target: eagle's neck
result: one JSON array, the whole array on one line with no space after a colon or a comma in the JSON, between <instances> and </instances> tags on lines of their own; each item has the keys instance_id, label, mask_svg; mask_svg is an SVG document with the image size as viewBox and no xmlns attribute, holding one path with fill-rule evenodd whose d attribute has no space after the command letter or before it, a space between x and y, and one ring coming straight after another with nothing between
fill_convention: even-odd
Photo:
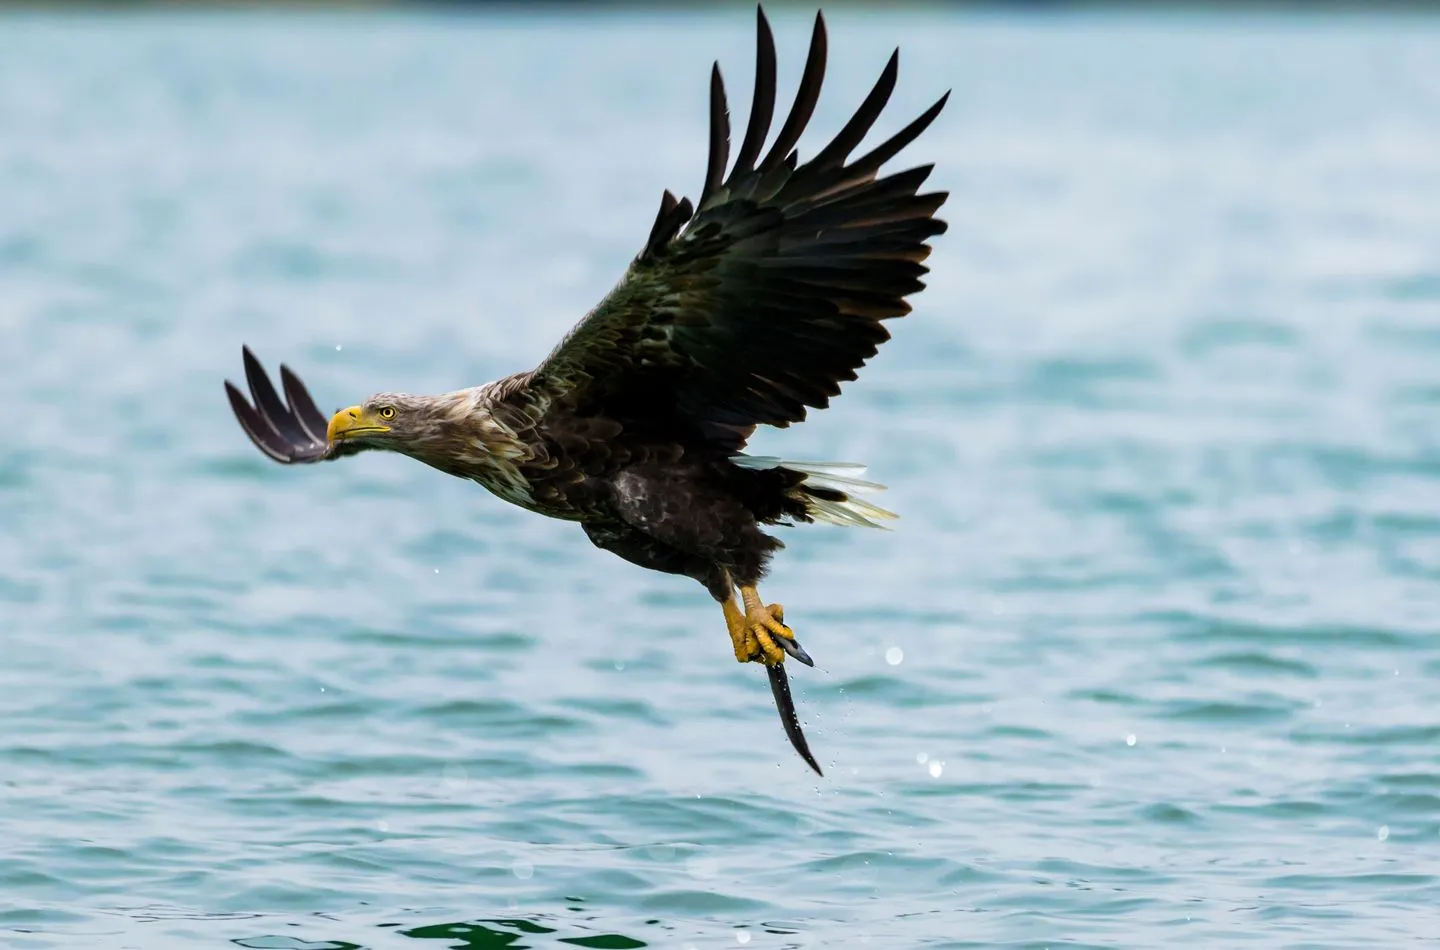
<instances>
[{"instance_id":1,"label":"eagle's neck","mask_svg":"<svg viewBox=\"0 0 1440 950\"><path fill-rule=\"evenodd\" d=\"M406 454L448 474L477 481L505 499L524 505L529 501L528 487L518 468L535 457L536 446L526 440L502 402L496 398L498 383L430 397L429 426L405 447Z\"/></svg>"}]
</instances>

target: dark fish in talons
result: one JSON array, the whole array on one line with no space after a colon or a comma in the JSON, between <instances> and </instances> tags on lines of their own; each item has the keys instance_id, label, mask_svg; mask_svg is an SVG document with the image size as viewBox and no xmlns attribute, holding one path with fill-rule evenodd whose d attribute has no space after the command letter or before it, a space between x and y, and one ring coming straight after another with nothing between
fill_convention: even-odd
<instances>
[{"instance_id":1,"label":"dark fish in talons","mask_svg":"<svg viewBox=\"0 0 1440 950\"><path fill-rule=\"evenodd\" d=\"M819 775L823 776L823 772L810 750L798 718L786 673L783 664L766 666L773 697L786 735L792 746L804 761Z\"/></svg>"}]
</instances>

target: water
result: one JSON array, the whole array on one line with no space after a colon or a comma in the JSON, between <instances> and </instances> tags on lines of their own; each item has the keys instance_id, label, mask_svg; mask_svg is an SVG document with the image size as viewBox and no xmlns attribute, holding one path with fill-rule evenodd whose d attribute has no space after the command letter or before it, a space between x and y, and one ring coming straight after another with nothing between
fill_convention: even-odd
<instances>
[{"instance_id":1,"label":"water","mask_svg":"<svg viewBox=\"0 0 1440 950\"><path fill-rule=\"evenodd\" d=\"M1440 932L1440 244L1440 20L886 16L841 8L832 14L832 75L816 131L835 130L898 42L903 67L891 129L953 85L949 111L913 152L953 194L930 285L894 340L829 413L756 442L757 452L868 461L903 519L895 533L795 530L768 586L821 666L793 679L826 779L815 780L786 746L759 670L734 664L719 613L697 584L643 572L592 548L573 526L542 520L397 457L289 471L259 457L230 418L219 381L239 377L241 341L302 370L327 410L381 389L446 390L530 366L614 281L647 231L662 187L695 193L703 173L705 63L720 55L743 114L753 38L749 14L512 19L380 15L10 16L0 22L0 388L5 448L0 457L0 942L7 947L519 947L1402 946ZM783 85L796 81L807 31L800 14L777 16Z\"/></svg>"}]
</instances>

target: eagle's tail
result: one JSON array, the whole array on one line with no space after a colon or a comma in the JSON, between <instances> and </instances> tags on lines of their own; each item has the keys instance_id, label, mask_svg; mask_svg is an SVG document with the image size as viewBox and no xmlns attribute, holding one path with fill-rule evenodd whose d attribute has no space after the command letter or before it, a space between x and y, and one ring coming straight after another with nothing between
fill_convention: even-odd
<instances>
[{"instance_id":1,"label":"eagle's tail","mask_svg":"<svg viewBox=\"0 0 1440 950\"><path fill-rule=\"evenodd\" d=\"M806 512L815 520L839 525L884 528L881 522L897 519L898 515L860 498L855 495L884 491L885 485L859 478L865 471L865 466L859 463L790 461L777 458L739 455L732 458L732 462L741 467L756 470L778 469L803 476L787 493L805 505Z\"/></svg>"}]
</instances>

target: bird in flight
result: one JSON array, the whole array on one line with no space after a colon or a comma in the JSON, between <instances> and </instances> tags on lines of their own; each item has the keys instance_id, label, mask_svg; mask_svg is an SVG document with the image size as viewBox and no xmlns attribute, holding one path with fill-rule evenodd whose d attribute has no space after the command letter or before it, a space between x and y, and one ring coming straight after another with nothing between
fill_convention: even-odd
<instances>
[{"instance_id":1,"label":"bird in flight","mask_svg":"<svg viewBox=\"0 0 1440 950\"><path fill-rule=\"evenodd\" d=\"M250 401L227 380L229 402L242 428L262 453L283 464L315 463L373 450L394 451L481 486L528 511L578 523L593 544L645 569L694 578L719 602L736 661L764 664L787 737L811 769L821 772L800 728L783 663L787 657L814 666L776 603L767 604L757 589L780 542L765 526L817 522L876 527L896 516L859 496L884 487L859 478L859 465L787 461L743 453L756 426L786 427L827 404L890 336L882 321L909 313L908 296L922 290L930 239L947 228L934 215L948 196L943 192L919 193L932 164L882 176L879 170L934 122L949 94L861 157L850 157L881 114L897 82L898 48L855 114L820 152L802 163L795 148L818 102L828 54L824 14L817 14L797 97L767 151L776 98L776 56L771 28L759 7L756 73L749 122L732 165L728 106L718 62L711 73L708 166L697 204L665 191L650 234L616 287L574 327L536 368L475 387L437 395L379 393L326 419L296 374L280 367L282 397L248 346L242 351Z\"/></svg>"}]
</instances>

